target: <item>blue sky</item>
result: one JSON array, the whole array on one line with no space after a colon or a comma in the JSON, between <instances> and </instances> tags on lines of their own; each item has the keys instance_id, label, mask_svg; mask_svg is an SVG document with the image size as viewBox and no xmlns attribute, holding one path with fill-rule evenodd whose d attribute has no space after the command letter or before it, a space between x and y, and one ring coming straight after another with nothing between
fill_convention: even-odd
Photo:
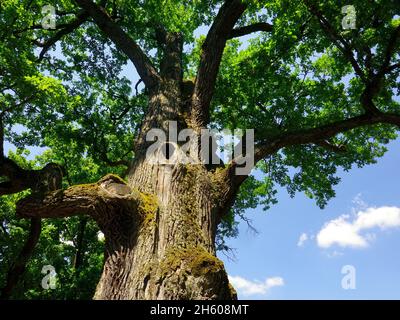
<instances>
[{"instance_id":1,"label":"blue sky","mask_svg":"<svg viewBox=\"0 0 400 320\"><path fill-rule=\"evenodd\" d=\"M387 154L376 164L341 174L342 181L336 188L337 196L329 202L324 210L319 209L312 200L299 193L293 200L284 189L279 191L279 203L266 212L261 207L247 211L247 217L251 218L259 234L249 232L246 223L241 223L239 237L228 241L229 246L236 249L236 261L232 261L220 255L233 282L241 299L400 299L400 251L398 247L400 240L399 219L400 215L400 192L398 183L400 176L400 139L389 144ZM362 229L359 233L368 244L363 247L353 247L358 244L347 236L340 227L333 232L334 242L322 239L319 244L316 237L326 224L344 214L348 214L347 223L355 222L358 212L368 213L371 221L370 229ZM344 265L352 265L355 269L355 289L343 289L341 283L344 276L341 271ZM298 246L299 238L304 232L309 237L302 246ZM378 227L382 222L387 227L383 230ZM266 279L270 279L269 284L265 283ZM325 248L320 245L330 245ZM396 207L390 209L383 207Z\"/></svg>"}]
</instances>

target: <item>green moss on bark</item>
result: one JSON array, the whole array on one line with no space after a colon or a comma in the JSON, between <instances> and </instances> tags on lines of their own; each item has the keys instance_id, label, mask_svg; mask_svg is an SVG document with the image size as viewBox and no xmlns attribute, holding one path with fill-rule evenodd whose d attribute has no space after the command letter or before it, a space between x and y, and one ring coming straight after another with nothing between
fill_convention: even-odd
<instances>
[{"instance_id":1,"label":"green moss on bark","mask_svg":"<svg viewBox=\"0 0 400 320\"><path fill-rule=\"evenodd\" d=\"M159 207L157 198L155 195L146 193L139 192L139 212L143 218L142 223L147 226L150 225L154 224L156 219L155 219L158 208Z\"/></svg>"},{"instance_id":2,"label":"green moss on bark","mask_svg":"<svg viewBox=\"0 0 400 320\"><path fill-rule=\"evenodd\" d=\"M176 270L181 267L185 272L194 276L202 276L211 273L225 272L223 262L216 257L200 246L195 247L181 248L173 248L169 249L164 259L160 264L161 274L164 276Z\"/></svg>"}]
</instances>

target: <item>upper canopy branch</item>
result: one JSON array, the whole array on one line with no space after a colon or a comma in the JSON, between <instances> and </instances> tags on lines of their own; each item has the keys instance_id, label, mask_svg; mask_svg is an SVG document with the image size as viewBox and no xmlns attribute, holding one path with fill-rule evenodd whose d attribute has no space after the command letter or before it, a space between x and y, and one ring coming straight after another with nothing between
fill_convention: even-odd
<instances>
[{"instance_id":1,"label":"upper canopy branch","mask_svg":"<svg viewBox=\"0 0 400 320\"><path fill-rule=\"evenodd\" d=\"M192 99L192 117L193 125L198 128L204 127L209 120L209 107L213 94L219 67L226 42L229 38L233 28L238 20L246 9L246 5L239 0L226 0L220 9L209 31L202 47L202 51Z\"/></svg>"},{"instance_id":2,"label":"upper canopy branch","mask_svg":"<svg viewBox=\"0 0 400 320\"><path fill-rule=\"evenodd\" d=\"M390 66L390 62L395 52L396 48L398 49L397 43L398 43L400 36L400 25L398 25L393 31L389 39L388 44L385 50L383 62L377 74L377 77L382 77L389 71L391 71L392 66Z\"/></svg>"},{"instance_id":3,"label":"upper canopy branch","mask_svg":"<svg viewBox=\"0 0 400 320\"><path fill-rule=\"evenodd\" d=\"M341 36L324 16L320 10L313 4L309 0L304 0L304 2L308 8L309 11L316 17L322 28L330 39L331 39L351 64L356 74L365 82L366 82L365 76L353 53L353 51L349 43Z\"/></svg>"},{"instance_id":4,"label":"upper canopy branch","mask_svg":"<svg viewBox=\"0 0 400 320\"><path fill-rule=\"evenodd\" d=\"M283 131L274 136L266 137L255 146L255 162L262 160L284 148L297 145L312 144L318 145L329 151L342 154L346 153L346 147L341 145L337 146L329 143L329 139L334 137L340 133L346 132L359 127L369 126L377 124L389 124L394 125L400 128L400 115L393 113L382 113L375 105L374 100L381 90L385 75L393 71L397 68L396 64L390 65L400 34L400 27L396 27L391 35L387 46L384 51L384 58L377 72L370 71L367 78L355 58L351 47L334 29L327 20L317 8L305 0L309 9L318 19L323 29L334 42L352 65L357 76L361 78L365 85L364 89L360 97L361 107L365 110L364 114L351 118L330 123L319 127L299 129L285 132ZM224 195L221 201L221 214L226 213L232 204L239 189L246 177L233 174L236 165L233 161L222 173L223 176L221 190L225 190Z\"/></svg>"},{"instance_id":5,"label":"upper canopy branch","mask_svg":"<svg viewBox=\"0 0 400 320\"><path fill-rule=\"evenodd\" d=\"M55 35L42 44L41 43L37 43L42 49L39 55L39 60L42 60L44 56L50 48L53 45L58 41L64 36L72 32L81 26L87 20L89 16L87 12L83 11L81 11L81 12L77 14L76 19L75 19L71 22L62 26L58 26L57 28L60 28Z\"/></svg>"},{"instance_id":6,"label":"upper canopy branch","mask_svg":"<svg viewBox=\"0 0 400 320\"><path fill-rule=\"evenodd\" d=\"M265 22L258 22L260 23L256 23L249 25L243 27L235 28L230 33L228 38L230 39L247 35L256 32L271 32L273 29L273 25L270 24Z\"/></svg>"},{"instance_id":7,"label":"upper canopy branch","mask_svg":"<svg viewBox=\"0 0 400 320\"><path fill-rule=\"evenodd\" d=\"M364 108L367 112L378 112L378 108L374 105L373 99L378 95L381 90L384 81L385 75L396 70L390 64L396 49L398 41L400 37L400 26L397 26L390 36L388 43L384 51L384 56L383 61L376 73L372 72L370 78L367 83L361 97L361 101Z\"/></svg>"},{"instance_id":8,"label":"upper canopy branch","mask_svg":"<svg viewBox=\"0 0 400 320\"><path fill-rule=\"evenodd\" d=\"M318 127L296 130L282 133L259 142L255 147L254 153L255 163L279 151L280 149L297 145L311 144L316 144L333 152L346 153L346 146L335 146L326 141L338 134L349 131L356 128L378 124L387 124L394 125L400 128L400 114L388 113L380 113L378 114L365 114L347 119L334 122ZM235 169L237 165L235 162L231 162L225 169L215 173L218 184L218 190L220 190L219 205L219 217L221 217L229 211L234 201L242 183L246 180L247 176L235 174Z\"/></svg>"},{"instance_id":9,"label":"upper canopy branch","mask_svg":"<svg viewBox=\"0 0 400 320\"><path fill-rule=\"evenodd\" d=\"M75 0L77 4L89 14L100 29L108 36L110 40L114 42L117 47L126 54L135 66L140 77L148 88L153 87L159 82L159 76L156 70L147 56L132 38L119 26L113 21L104 8L96 4L90 0Z\"/></svg>"},{"instance_id":10,"label":"upper canopy branch","mask_svg":"<svg viewBox=\"0 0 400 320\"><path fill-rule=\"evenodd\" d=\"M367 55L366 68L368 72L364 72L355 57L352 47L335 29L316 6L307 0L303 0L309 11L316 17L324 31L351 64L357 76L362 80L365 85L364 90L360 98L361 104L365 111L372 114L379 113L378 109L372 100L377 96L381 89L383 80L385 75L393 71L397 68L396 65L390 65L390 62L393 57L395 50L397 46L397 42L400 36L400 26L397 26L391 35L387 46L384 51L383 61L376 73L372 68L371 63L372 55L371 48L365 47L364 50L367 50Z\"/></svg>"},{"instance_id":11,"label":"upper canopy branch","mask_svg":"<svg viewBox=\"0 0 400 320\"><path fill-rule=\"evenodd\" d=\"M327 140L338 134L360 127L382 123L383 124L389 124L397 126L400 128L400 115L391 113L380 113L375 115L365 114L347 119L334 122L318 127L293 131L281 134L259 143L255 150L255 160L258 161L272 154L285 147L304 144L314 143L318 144L323 140Z\"/></svg>"}]
</instances>

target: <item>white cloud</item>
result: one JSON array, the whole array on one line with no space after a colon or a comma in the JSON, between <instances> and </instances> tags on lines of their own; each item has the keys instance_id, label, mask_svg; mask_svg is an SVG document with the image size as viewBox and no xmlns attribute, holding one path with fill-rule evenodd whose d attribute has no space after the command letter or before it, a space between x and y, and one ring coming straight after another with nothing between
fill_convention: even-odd
<instances>
[{"instance_id":1,"label":"white cloud","mask_svg":"<svg viewBox=\"0 0 400 320\"><path fill-rule=\"evenodd\" d=\"M280 277L274 277L268 278L263 282L255 281L251 281L243 278L239 276L228 276L230 282L233 286L238 292L239 294L243 294L244 296L257 295L255 294L263 295L267 294L271 288L284 285L284 280Z\"/></svg>"},{"instance_id":2,"label":"white cloud","mask_svg":"<svg viewBox=\"0 0 400 320\"><path fill-rule=\"evenodd\" d=\"M304 244L308 239L308 235L306 233L302 233L299 238L297 245L297 246L301 247L305 245Z\"/></svg>"},{"instance_id":3,"label":"white cloud","mask_svg":"<svg viewBox=\"0 0 400 320\"><path fill-rule=\"evenodd\" d=\"M379 208L369 208L363 212L359 212L357 219L355 222L355 226L359 229L369 229L375 227L379 227L380 229L384 229L396 227L400 227L400 208L394 207L381 207Z\"/></svg>"},{"instance_id":4,"label":"white cloud","mask_svg":"<svg viewBox=\"0 0 400 320\"><path fill-rule=\"evenodd\" d=\"M400 208L394 207L382 207L376 208L372 207L356 213L354 218L352 221L349 215L342 215L326 223L317 235L317 245L323 248L328 248L335 244L344 247L349 247L360 248L367 247L377 236L373 233L362 234L362 231L374 228L379 228L383 230L390 228L400 227Z\"/></svg>"},{"instance_id":5,"label":"white cloud","mask_svg":"<svg viewBox=\"0 0 400 320\"><path fill-rule=\"evenodd\" d=\"M324 226L317 235L317 242L320 247L327 248L335 244L344 247L348 246L353 247L367 247L367 242L358 232L352 223L348 222L348 215L343 215L338 218L330 221L324 225Z\"/></svg>"}]
</instances>

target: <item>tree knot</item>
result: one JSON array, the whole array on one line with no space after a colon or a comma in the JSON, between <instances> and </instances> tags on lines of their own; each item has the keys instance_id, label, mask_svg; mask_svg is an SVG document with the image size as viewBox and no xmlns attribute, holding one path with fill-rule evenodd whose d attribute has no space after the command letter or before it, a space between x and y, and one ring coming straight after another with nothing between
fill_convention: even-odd
<instances>
[{"instance_id":1,"label":"tree knot","mask_svg":"<svg viewBox=\"0 0 400 320\"><path fill-rule=\"evenodd\" d=\"M130 197L132 193L132 189L127 185L123 179L117 176L112 174L109 174L99 180L98 184L99 184L100 188L113 197L124 198Z\"/></svg>"}]
</instances>

